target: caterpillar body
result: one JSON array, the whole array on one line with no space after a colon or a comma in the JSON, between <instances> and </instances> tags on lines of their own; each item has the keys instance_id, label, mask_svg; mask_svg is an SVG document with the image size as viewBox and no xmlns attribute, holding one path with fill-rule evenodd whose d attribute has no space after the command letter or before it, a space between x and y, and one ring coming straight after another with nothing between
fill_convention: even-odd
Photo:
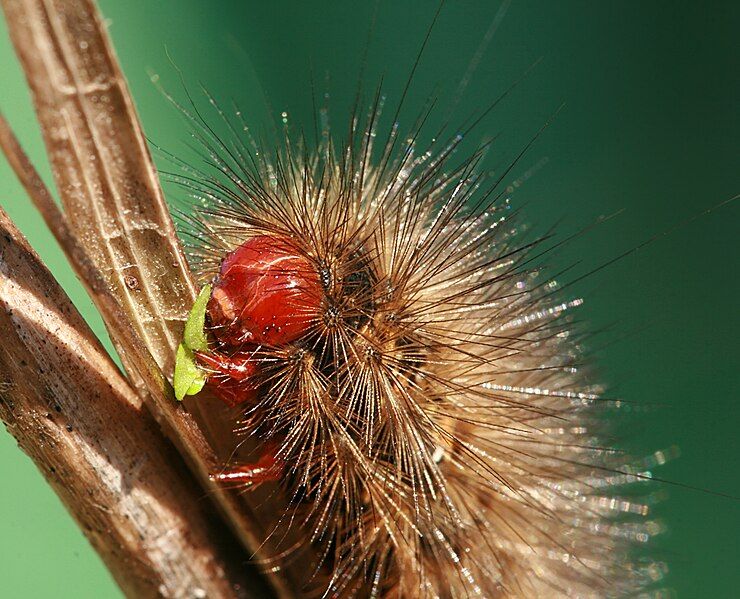
<instances>
[{"instance_id":1,"label":"caterpillar body","mask_svg":"<svg viewBox=\"0 0 740 599\"><path fill-rule=\"evenodd\" d=\"M439 135L422 144L428 114L423 113L405 136L396 119L382 132L379 123L385 98L378 91L364 116L354 111L346 141L337 140L325 124L312 143L287 128L272 148L252 140L239 112L231 118L210 95L208 99L230 134L223 140L196 110L183 108L208 166L196 167L175 159L186 174L172 176L193 199L183 225L193 271L208 290L205 314L208 348L195 356L215 394L238 410L234 430L257 441L262 448L257 461L228 463L217 478L245 488L277 480L290 506L285 519L302 530L330 575L319 592L328 597L588 597L621 596L644 591L661 577L663 564L634 558L634 546L648 540L659 528L645 518L648 507L623 487L650 477L645 467L603 441L602 390L583 363L582 334L570 315L582 300L564 295L542 260L558 243L526 236L506 186L510 168L491 176L480 168L484 147L461 158L463 134Z\"/></svg>"}]
</instances>

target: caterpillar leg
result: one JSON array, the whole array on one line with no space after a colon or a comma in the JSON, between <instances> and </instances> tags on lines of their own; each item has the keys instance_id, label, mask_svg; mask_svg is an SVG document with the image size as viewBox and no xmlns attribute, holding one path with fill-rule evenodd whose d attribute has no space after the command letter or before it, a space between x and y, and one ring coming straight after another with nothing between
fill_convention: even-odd
<instances>
[{"instance_id":1,"label":"caterpillar leg","mask_svg":"<svg viewBox=\"0 0 740 599\"><path fill-rule=\"evenodd\" d=\"M241 351L231 355L215 352L196 352L196 357L199 363L210 371L208 382L217 397L231 407L255 402L259 385L256 378L258 370L258 365L254 351ZM210 475L212 479L220 482L231 483L243 488L255 487L264 482L281 480L283 472L282 462L275 457L275 449L267 444L256 463L245 464Z\"/></svg>"},{"instance_id":2,"label":"caterpillar leg","mask_svg":"<svg viewBox=\"0 0 740 599\"><path fill-rule=\"evenodd\" d=\"M242 351L231 355L224 354L219 352L196 352L196 357L200 365L208 369L211 373L208 378L208 382L215 395L230 407L235 407L256 400L259 385L255 379L259 368L253 351Z\"/></svg>"},{"instance_id":3,"label":"caterpillar leg","mask_svg":"<svg viewBox=\"0 0 740 599\"><path fill-rule=\"evenodd\" d=\"M233 483L241 487L255 487L262 483L281 480L283 475L283 465L281 461L275 457L273 448L267 447L256 463L250 464L244 464L232 469L227 469L210 476L214 480L226 483Z\"/></svg>"}]
</instances>

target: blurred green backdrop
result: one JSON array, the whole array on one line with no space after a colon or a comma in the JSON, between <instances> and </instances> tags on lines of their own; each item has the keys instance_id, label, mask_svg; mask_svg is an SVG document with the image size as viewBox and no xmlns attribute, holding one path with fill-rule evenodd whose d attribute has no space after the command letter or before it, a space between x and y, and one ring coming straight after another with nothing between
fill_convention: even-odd
<instances>
[{"instance_id":1,"label":"blurred green backdrop","mask_svg":"<svg viewBox=\"0 0 740 599\"><path fill-rule=\"evenodd\" d=\"M537 172L511 198L525 209L526 220L541 229L561 218L568 233L604 214L624 213L568 247L556 264L583 260L582 272L740 192L739 49L739 2L512 2L453 113L458 124L504 90L541 56L543 60L521 86L473 132L474 142L501 133L488 162L491 169L510 159L563 101L565 107L512 176L512 180L533 166ZM740 207L737 202L694 221L569 290L588 299L582 314L594 329L609 328L591 343L612 394L637 402L624 443L641 455L678 445L682 455L655 472L663 478L740 496L739 387ZM149 72L157 72L166 86L182 98L181 86L166 49L196 95L199 82L224 101L235 99L256 130L268 130L272 119L285 110L293 127L311 127L311 70L319 94L330 91L331 119L342 132L354 94L375 2L263 2L183 0L135 1L99 0L149 138L176 153L187 140L187 128L149 80ZM0 434L0 597L116 597L120 595L92 550L31 463L3 430ZM668 497L654 512L668 529L653 545L671 567L665 584L681 597L737 597L740 586L740 502L663 485ZM440 119L456 101L458 84L501 7L497 1L452 0L444 7L408 98L407 124L430 93L440 99ZM397 101L435 8L434 2L380 0L363 81L370 91L382 76L389 103ZM0 159L0 200L101 336L101 323L58 249L29 204L6 164ZM0 106L49 183L49 171L24 80L0 20Z\"/></svg>"}]
</instances>

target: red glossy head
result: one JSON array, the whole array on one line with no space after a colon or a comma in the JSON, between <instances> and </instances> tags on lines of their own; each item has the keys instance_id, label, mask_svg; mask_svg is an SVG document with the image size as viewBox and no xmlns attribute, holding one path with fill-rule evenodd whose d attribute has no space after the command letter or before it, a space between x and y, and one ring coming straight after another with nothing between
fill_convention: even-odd
<instances>
[{"instance_id":1,"label":"red glossy head","mask_svg":"<svg viewBox=\"0 0 740 599\"><path fill-rule=\"evenodd\" d=\"M268 236L258 236L250 239L226 256L222 263L218 277L214 283L207 309L214 336L222 343L237 347L245 344L279 346L292 342L308 332L320 313L323 291L318 274L312 263L293 246L284 240Z\"/></svg>"}]
</instances>

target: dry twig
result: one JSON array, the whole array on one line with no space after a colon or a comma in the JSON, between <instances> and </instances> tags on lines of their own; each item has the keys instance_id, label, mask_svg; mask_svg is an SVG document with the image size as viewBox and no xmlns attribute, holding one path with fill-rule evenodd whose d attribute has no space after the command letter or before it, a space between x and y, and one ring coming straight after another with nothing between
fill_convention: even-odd
<instances>
[{"instance_id":1,"label":"dry twig","mask_svg":"<svg viewBox=\"0 0 740 599\"><path fill-rule=\"evenodd\" d=\"M246 570L207 502L203 502L194 480L142 404L47 269L6 216L0 210L0 328L4 337L0 350L0 416L23 450L33 459L77 521L126 594L138 597L225 597L258 596L248 579Z\"/></svg>"}]
</instances>

